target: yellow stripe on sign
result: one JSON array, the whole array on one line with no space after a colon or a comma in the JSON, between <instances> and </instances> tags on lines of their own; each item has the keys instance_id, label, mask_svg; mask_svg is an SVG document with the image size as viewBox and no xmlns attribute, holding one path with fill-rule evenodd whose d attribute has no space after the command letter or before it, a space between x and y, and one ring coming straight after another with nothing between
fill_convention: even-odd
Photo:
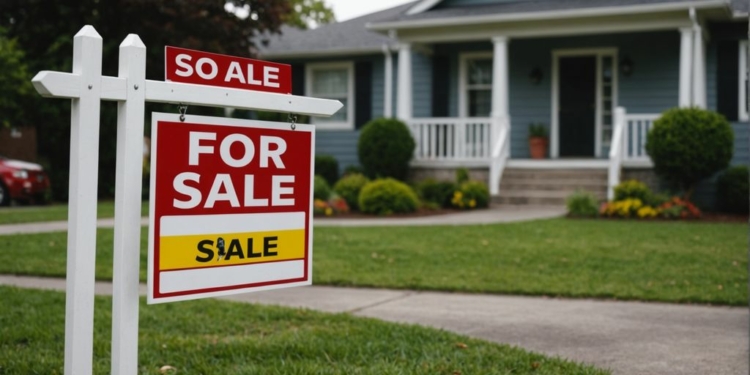
<instances>
[{"instance_id":1,"label":"yellow stripe on sign","mask_svg":"<svg viewBox=\"0 0 750 375\"><path fill-rule=\"evenodd\" d=\"M181 236L160 236L159 265L160 270L171 270L236 265L288 260L304 258L306 238L304 229L279 231L217 234Z\"/></svg>"}]
</instances>

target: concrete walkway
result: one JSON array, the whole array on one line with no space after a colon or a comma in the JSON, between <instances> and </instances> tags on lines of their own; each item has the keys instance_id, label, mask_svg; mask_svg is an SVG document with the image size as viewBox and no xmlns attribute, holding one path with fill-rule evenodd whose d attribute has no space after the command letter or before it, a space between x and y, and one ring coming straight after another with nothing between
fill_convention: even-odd
<instances>
[{"instance_id":1,"label":"concrete walkway","mask_svg":"<svg viewBox=\"0 0 750 375\"><path fill-rule=\"evenodd\" d=\"M566 214L565 207L503 206L497 206L484 210L468 211L442 215L404 218L387 218L383 217L367 218L315 218L313 222L315 227L356 227L379 226L398 226L457 225L490 224L498 223L517 222L560 217ZM52 222L46 222L0 225L0 235L41 233L63 231L67 231L67 221L56 221ZM98 219L97 225L101 228L110 228L114 226L114 218ZM148 226L148 218L143 217L140 225Z\"/></svg>"},{"instance_id":2,"label":"concrete walkway","mask_svg":"<svg viewBox=\"0 0 750 375\"><path fill-rule=\"evenodd\" d=\"M652 303L554 299L526 297L324 287L314 286L232 296L223 299L244 302L308 308L328 312L343 312L390 321L426 325L496 342L516 345L531 350L612 369L614 374L663 375L748 374L748 309ZM64 290L65 281L61 279L7 276L0 275L0 284L31 288ZM95 287L98 294L111 294L111 284L99 282Z\"/></svg>"}]
</instances>

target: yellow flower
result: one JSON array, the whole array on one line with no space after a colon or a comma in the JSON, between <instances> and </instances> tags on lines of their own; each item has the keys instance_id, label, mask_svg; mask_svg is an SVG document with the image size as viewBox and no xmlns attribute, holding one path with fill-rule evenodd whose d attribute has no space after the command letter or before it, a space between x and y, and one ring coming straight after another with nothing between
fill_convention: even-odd
<instances>
[{"instance_id":1,"label":"yellow flower","mask_svg":"<svg viewBox=\"0 0 750 375\"><path fill-rule=\"evenodd\" d=\"M658 211L652 207L648 206L643 206L645 207L640 208L637 213L639 218L652 218L657 216L658 215Z\"/></svg>"},{"instance_id":2,"label":"yellow flower","mask_svg":"<svg viewBox=\"0 0 750 375\"><path fill-rule=\"evenodd\" d=\"M328 207L327 209L326 207L325 214L326 216L330 216L334 213L333 212L332 208Z\"/></svg>"},{"instance_id":3,"label":"yellow flower","mask_svg":"<svg viewBox=\"0 0 750 375\"><path fill-rule=\"evenodd\" d=\"M471 199L469 202L469 207L474 208L476 205L476 201L475 199Z\"/></svg>"}]
</instances>

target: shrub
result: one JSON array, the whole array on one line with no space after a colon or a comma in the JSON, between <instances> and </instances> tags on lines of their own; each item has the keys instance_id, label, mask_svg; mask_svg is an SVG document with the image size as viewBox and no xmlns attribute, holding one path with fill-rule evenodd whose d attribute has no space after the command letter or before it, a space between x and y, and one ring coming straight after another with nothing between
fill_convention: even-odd
<instances>
[{"instance_id":1,"label":"shrub","mask_svg":"<svg viewBox=\"0 0 750 375\"><path fill-rule=\"evenodd\" d=\"M338 179L338 175L339 167L338 162L335 157L328 155L316 155L315 157L314 174L324 177L329 186L335 184Z\"/></svg>"},{"instance_id":2,"label":"shrub","mask_svg":"<svg viewBox=\"0 0 750 375\"><path fill-rule=\"evenodd\" d=\"M598 209L597 200L591 193L584 191L578 191L568 197L566 201L567 209L570 216L579 217L596 217L598 214Z\"/></svg>"},{"instance_id":3,"label":"shrub","mask_svg":"<svg viewBox=\"0 0 750 375\"><path fill-rule=\"evenodd\" d=\"M344 214L349 212L350 210L349 206L345 200L341 197L337 196L332 198L328 201L328 204L336 214Z\"/></svg>"},{"instance_id":4,"label":"shrub","mask_svg":"<svg viewBox=\"0 0 750 375\"><path fill-rule=\"evenodd\" d=\"M749 182L750 176L747 166L735 166L725 171L719 178L717 184L717 194L718 208L723 211L732 213L747 214L750 208L749 196L750 194Z\"/></svg>"},{"instance_id":5,"label":"shrub","mask_svg":"<svg viewBox=\"0 0 750 375\"><path fill-rule=\"evenodd\" d=\"M430 206L433 206L437 208L442 207L451 207L451 199L454 193L457 190L457 186L454 182L438 181L431 179L427 179L418 184L417 188L420 198Z\"/></svg>"},{"instance_id":6,"label":"shrub","mask_svg":"<svg viewBox=\"0 0 750 375\"><path fill-rule=\"evenodd\" d=\"M416 144L410 132L404 123L395 119L380 118L367 123L362 129L358 143L358 151L359 161L370 178L384 178L391 177L402 181L406 178L409 166Z\"/></svg>"},{"instance_id":7,"label":"shrub","mask_svg":"<svg viewBox=\"0 0 750 375\"><path fill-rule=\"evenodd\" d=\"M327 201L331 194L331 190L327 182L322 176L316 175L314 179L313 192L314 199L318 200Z\"/></svg>"},{"instance_id":8,"label":"shrub","mask_svg":"<svg viewBox=\"0 0 750 375\"><path fill-rule=\"evenodd\" d=\"M624 200L630 198L639 199L642 201L646 201L651 193L650 189L643 183L639 181L635 180L630 180L619 183L614 190L615 195L614 200L617 201Z\"/></svg>"},{"instance_id":9,"label":"shrub","mask_svg":"<svg viewBox=\"0 0 750 375\"><path fill-rule=\"evenodd\" d=\"M329 216L333 215L334 211L326 201L318 199L314 200L313 208L313 212L314 216Z\"/></svg>"},{"instance_id":10,"label":"shrub","mask_svg":"<svg viewBox=\"0 0 750 375\"><path fill-rule=\"evenodd\" d=\"M673 198L659 207L659 211L662 217L673 219L689 219L700 218L702 212L695 205L690 202L674 196Z\"/></svg>"},{"instance_id":11,"label":"shrub","mask_svg":"<svg viewBox=\"0 0 750 375\"><path fill-rule=\"evenodd\" d=\"M355 210L359 210L358 201L361 189L370 181L363 174L350 174L339 180L334 186L334 191L343 198L351 209Z\"/></svg>"},{"instance_id":12,"label":"shrub","mask_svg":"<svg viewBox=\"0 0 750 375\"><path fill-rule=\"evenodd\" d=\"M470 178L468 169L461 167L463 168L458 168L456 171L456 183L459 184L459 185L469 181Z\"/></svg>"},{"instance_id":13,"label":"shrub","mask_svg":"<svg viewBox=\"0 0 750 375\"><path fill-rule=\"evenodd\" d=\"M362 212L381 215L388 215L394 213L404 213L413 212L417 209L419 202L417 196L409 186L402 182L391 178L379 179L368 183L362 189L359 198L359 207Z\"/></svg>"},{"instance_id":14,"label":"shrub","mask_svg":"<svg viewBox=\"0 0 750 375\"><path fill-rule=\"evenodd\" d=\"M638 212L641 208L646 207L640 199L629 198L623 200L606 203L601 206L600 214L612 217L619 217L626 218L637 215Z\"/></svg>"},{"instance_id":15,"label":"shrub","mask_svg":"<svg viewBox=\"0 0 750 375\"><path fill-rule=\"evenodd\" d=\"M694 108L675 108L667 111L658 119L654 122L652 130L647 134L646 150L653 162L656 173L668 181L683 189L685 199L689 199L697 183L702 180L727 167L732 156L734 135L731 126L723 116L715 112Z\"/></svg>"},{"instance_id":16,"label":"shrub","mask_svg":"<svg viewBox=\"0 0 750 375\"><path fill-rule=\"evenodd\" d=\"M349 165L344 169L343 176L346 176L352 174L365 174L364 170L361 166L355 165Z\"/></svg>"},{"instance_id":17,"label":"shrub","mask_svg":"<svg viewBox=\"0 0 750 375\"><path fill-rule=\"evenodd\" d=\"M451 202L455 207L464 209L485 208L489 206L489 191L484 183L477 181L468 181L460 185L458 190L454 192Z\"/></svg>"}]
</instances>

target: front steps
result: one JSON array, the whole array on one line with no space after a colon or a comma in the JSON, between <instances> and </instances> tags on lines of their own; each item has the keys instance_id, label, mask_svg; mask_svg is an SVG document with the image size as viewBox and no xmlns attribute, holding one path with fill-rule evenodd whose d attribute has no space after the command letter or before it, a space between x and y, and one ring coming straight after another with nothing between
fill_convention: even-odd
<instances>
[{"instance_id":1,"label":"front steps","mask_svg":"<svg viewBox=\"0 0 750 375\"><path fill-rule=\"evenodd\" d=\"M564 206L567 197L578 190L584 190L590 192L599 200L606 200L608 173L606 169L590 168L540 169L506 168L503 173L500 185L500 195L492 198L492 202L496 204L531 205Z\"/></svg>"}]
</instances>

